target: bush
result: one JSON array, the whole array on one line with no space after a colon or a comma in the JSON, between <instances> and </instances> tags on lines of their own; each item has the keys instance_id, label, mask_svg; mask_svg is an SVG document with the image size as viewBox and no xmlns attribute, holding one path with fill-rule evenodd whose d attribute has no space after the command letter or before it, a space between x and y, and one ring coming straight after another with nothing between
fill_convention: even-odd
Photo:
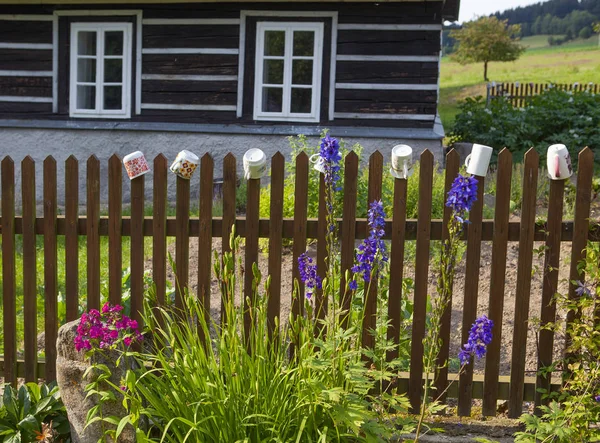
<instances>
[{"instance_id":1,"label":"bush","mask_svg":"<svg viewBox=\"0 0 600 443\"><path fill-rule=\"evenodd\" d=\"M582 39L589 39L592 35L592 29L588 26L586 26L579 31L579 38Z\"/></svg>"},{"instance_id":2,"label":"bush","mask_svg":"<svg viewBox=\"0 0 600 443\"><path fill-rule=\"evenodd\" d=\"M587 92L566 92L552 88L542 94L531 98L526 107L520 108L513 107L508 101L500 98L492 100L488 108L483 97L469 98L460 105L460 112L457 116L450 135L452 143L461 141L481 143L495 148L493 162L500 149L507 146L511 151L515 162L521 161L525 152L533 146L541 156L541 165L545 160L547 147L552 144L563 143L570 149L574 163L578 162L576 152L586 146L595 149L600 149L600 96Z\"/></svg>"}]
</instances>

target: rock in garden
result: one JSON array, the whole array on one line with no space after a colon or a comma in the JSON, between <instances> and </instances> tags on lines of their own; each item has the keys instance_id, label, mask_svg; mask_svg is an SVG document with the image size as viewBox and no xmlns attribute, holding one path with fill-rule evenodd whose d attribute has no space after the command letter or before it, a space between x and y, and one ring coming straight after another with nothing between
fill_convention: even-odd
<instances>
[{"instance_id":1,"label":"rock in garden","mask_svg":"<svg viewBox=\"0 0 600 443\"><path fill-rule=\"evenodd\" d=\"M63 402L66 407L71 428L72 443L97 443L102 436L101 425L97 422L85 428L87 412L97 403L93 397L86 399L85 387L92 381L93 373L84 379L83 375L90 364L84 353L76 351L74 341L77 332L78 320L62 325L58 332L57 347L57 380ZM98 358L98 362L105 364L112 370L111 382L119 387L123 374L123 368L116 366L117 354L113 352ZM104 404L103 413L104 417L113 416L122 417L127 414L120 401L112 401ZM131 425L127 425L125 429L119 437L118 442L123 443L136 442L135 431Z\"/></svg>"}]
</instances>

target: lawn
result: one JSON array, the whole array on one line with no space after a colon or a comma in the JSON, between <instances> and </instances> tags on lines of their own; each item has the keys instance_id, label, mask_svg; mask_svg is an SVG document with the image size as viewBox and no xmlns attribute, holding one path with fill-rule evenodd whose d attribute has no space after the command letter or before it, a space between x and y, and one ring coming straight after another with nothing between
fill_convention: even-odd
<instances>
[{"instance_id":1,"label":"lawn","mask_svg":"<svg viewBox=\"0 0 600 443\"><path fill-rule=\"evenodd\" d=\"M586 40L575 40L564 45L552 47L547 45L547 36L537 36L524 39L523 43L530 47L521 58L514 62L493 62L489 64L488 73L491 81L501 82L568 83L580 82L578 83L600 82L600 47L598 47L598 35ZM450 130L455 116L458 111L457 105L459 101L465 98L479 95L485 96L486 88L483 79L483 64L461 65L453 61L448 57L444 57L441 64L440 95L439 112L446 131Z\"/></svg>"}]
</instances>

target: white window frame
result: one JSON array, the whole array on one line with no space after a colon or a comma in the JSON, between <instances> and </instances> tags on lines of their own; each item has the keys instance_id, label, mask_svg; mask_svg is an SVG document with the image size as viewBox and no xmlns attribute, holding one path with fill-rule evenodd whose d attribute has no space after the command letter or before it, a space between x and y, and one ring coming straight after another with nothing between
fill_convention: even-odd
<instances>
[{"instance_id":1,"label":"white window frame","mask_svg":"<svg viewBox=\"0 0 600 443\"><path fill-rule=\"evenodd\" d=\"M315 122L320 122L322 72L323 60L324 22L257 22L255 65L254 108L253 119L265 121ZM313 57L313 76L311 88L312 90L311 113L291 113L292 72L292 59L297 58L308 59L312 57L293 57L293 31L313 31L315 35ZM283 101L282 112L262 112L263 84L265 31L285 31Z\"/></svg>"},{"instance_id":2,"label":"white window frame","mask_svg":"<svg viewBox=\"0 0 600 443\"><path fill-rule=\"evenodd\" d=\"M96 118L127 119L131 117L132 46L133 23L114 23L78 22L71 24L70 67L70 96L69 105L71 118ZM79 31L97 32L96 63L96 109L77 109L77 76L78 42L77 35ZM104 62L106 58L104 54L104 38L105 32L118 31L123 32L123 50L122 89L122 106L120 110L103 110L104 100Z\"/></svg>"}]
</instances>

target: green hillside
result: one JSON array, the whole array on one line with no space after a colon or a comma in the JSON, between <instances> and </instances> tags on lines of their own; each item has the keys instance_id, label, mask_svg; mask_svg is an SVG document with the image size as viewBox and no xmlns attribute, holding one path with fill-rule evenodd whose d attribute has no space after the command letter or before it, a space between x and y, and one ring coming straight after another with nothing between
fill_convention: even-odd
<instances>
[{"instance_id":1,"label":"green hillside","mask_svg":"<svg viewBox=\"0 0 600 443\"><path fill-rule=\"evenodd\" d=\"M560 46L549 46L545 35L546 45L543 45L543 36L534 36L523 39L523 43L530 48L516 62L490 62L489 67L489 79L496 82L571 83L600 83L600 49L597 35L590 39L584 40L575 40ZM483 79L483 64L461 65L455 62L449 57L444 57L441 64L440 93L439 111L446 131L450 130L455 116L458 111L457 103L465 98L480 95L485 96L486 88Z\"/></svg>"}]
</instances>

